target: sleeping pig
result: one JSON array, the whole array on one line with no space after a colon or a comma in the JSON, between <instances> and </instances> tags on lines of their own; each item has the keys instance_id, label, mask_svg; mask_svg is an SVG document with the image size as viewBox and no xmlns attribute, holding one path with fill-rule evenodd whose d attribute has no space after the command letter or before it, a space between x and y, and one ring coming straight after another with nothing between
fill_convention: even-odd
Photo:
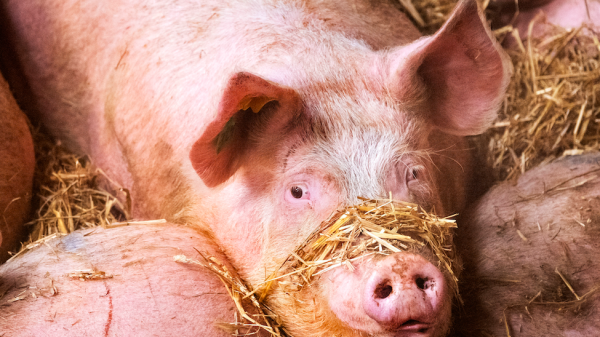
<instances>
[{"instance_id":1,"label":"sleeping pig","mask_svg":"<svg viewBox=\"0 0 600 337\"><path fill-rule=\"evenodd\" d=\"M527 171L515 184L508 182L497 185L479 200L460 225L456 238L465 266L461 283L464 307L456 322L457 331L466 336L596 336L600 330L600 299L599 295L600 244L600 153L569 157Z\"/></svg>"},{"instance_id":2,"label":"sleeping pig","mask_svg":"<svg viewBox=\"0 0 600 337\"><path fill-rule=\"evenodd\" d=\"M202 267L175 263L172 256L182 254L196 259L195 247L226 263L216 246L202 234L189 227L165 224L161 225L135 225L107 229L99 228L74 232L66 236L40 242L29 251L0 266L0 312L3 318L0 322L0 331L3 336L197 336L223 337L231 335L215 324L235 322L236 309L221 281L214 275Z\"/></svg>"},{"instance_id":3,"label":"sleeping pig","mask_svg":"<svg viewBox=\"0 0 600 337\"><path fill-rule=\"evenodd\" d=\"M288 255L336 209L359 202L357 197L403 199L442 216L460 212L470 195L474 174L470 150L464 137L483 132L495 117L510 76L511 65L490 33L475 0L460 1L448 22L433 36L421 38L413 25L391 3L356 0L341 3L315 0L177 1L6 0L2 4L14 50L37 105L38 116L56 137L79 153L86 154L118 184L131 192L133 216L139 219L164 218L175 224L187 224L208 234L248 284L259 285ZM312 316L292 320L282 313L284 326L295 336L320 336L330 334L384 336L444 336L449 329L452 296L434 258L416 252L395 254L357 266L354 274L343 268L322 277L312 296L322 302L306 302L306 311L319 304L324 316L336 322L305 329ZM372 290L387 280L395 280L392 295L381 299ZM427 289L414 283L418 279L431 279Z\"/></svg>"}]
</instances>

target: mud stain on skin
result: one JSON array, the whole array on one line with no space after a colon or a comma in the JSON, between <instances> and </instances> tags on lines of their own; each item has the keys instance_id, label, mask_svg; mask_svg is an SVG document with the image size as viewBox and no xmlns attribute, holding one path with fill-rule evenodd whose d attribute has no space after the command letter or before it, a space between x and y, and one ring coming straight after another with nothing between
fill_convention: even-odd
<instances>
[{"instance_id":1,"label":"mud stain on skin","mask_svg":"<svg viewBox=\"0 0 600 337\"><path fill-rule=\"evenodd\" d=\"M104 296L108 296L109 300L109 310L106 324L105 325L105 329L104 336L107 337L109 333L111 324L112 323L113 309L112 297L110 294L110 290L106 282L104 282L104 283L106 290L106 295Z\"/></svg>"}]
</instances>

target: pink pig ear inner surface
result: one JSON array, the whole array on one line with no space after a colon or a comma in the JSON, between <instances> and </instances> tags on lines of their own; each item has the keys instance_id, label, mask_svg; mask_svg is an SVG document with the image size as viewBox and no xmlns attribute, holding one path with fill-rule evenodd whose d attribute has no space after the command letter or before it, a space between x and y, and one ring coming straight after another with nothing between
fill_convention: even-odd
<instances>
[{"instance_id":1,"label":"pink pig ear inner surface","mask_svg":"<svg viewBox=\"0 0 600 337\"><path fill-rule=\"evenodd\" d=\"M406 58L396 73L393 81L397 87L396 91L401 99L416 100L420 113L426 113L436 127L448 133L462 136L482 133L490 126L502 101L509 82L512 69L510 61L491 33L475 0L464 0L459 2L450 18L436 34L423 40Z\"/></svg>"},{"instance_id":2,"label":"pink pig ear inner surface","mask_svg":"<svg viewBox=\"0 0 600 337\"><path fill-rule=\"evenodd\" d=\"M220 102L215 120L209 124L201 136L192 147L190 154L190 160L196 172L208 187L214 187L226 181L243 165L244 157L252 148L254 140L259 139L262 134L273 134L283 129L290 120L299 112L300 102L298 94L292 89L284 87L247 72L239 72L232 76L227 84Z\"/></svg>"}]
</instances>

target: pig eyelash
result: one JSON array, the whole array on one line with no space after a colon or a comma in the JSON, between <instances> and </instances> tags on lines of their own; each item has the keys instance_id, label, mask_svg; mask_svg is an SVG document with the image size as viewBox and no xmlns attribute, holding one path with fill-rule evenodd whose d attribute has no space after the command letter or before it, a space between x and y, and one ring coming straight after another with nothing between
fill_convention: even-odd
<instances>
[{"instance_id":1,"label":"pig eyelash","mask_svg":"<svg viewBox=\"0 0 600 337\"><path fill-rule=\"evenodd\" d=\"M408 169L406 175L406 181L407 183L419 179L424 168L424 167L420 165L415 165L417 166L413 166Z\"/></svg>"}]
</instances>

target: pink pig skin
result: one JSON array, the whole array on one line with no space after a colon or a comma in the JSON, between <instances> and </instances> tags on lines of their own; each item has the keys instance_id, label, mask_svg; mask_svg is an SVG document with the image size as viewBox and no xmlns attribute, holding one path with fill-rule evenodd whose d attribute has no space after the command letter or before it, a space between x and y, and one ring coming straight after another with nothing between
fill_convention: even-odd
<instances>
[{"instance_id":1,"label":"pink pig skin","mask_svg":"<svg viewBox=\"0 0 600 337\"><path fill-rule=\"evenodd\" d=\"M519 10L518 16L515 10L515 2L512 0L491 0L490 5L498 14L495 18L495 25L499 26L511 24L518 29L520 37L524 39L528 37L528 31L530 23L535 19L535 21L532 32L533 37L542 37L549 34L552 25L570 29L578 28L582 25L591 28L596 35L600 34L600 1L596 0L518 0Z\"/></svg>"},{"instance_id":2,"label":"pink pig skin","mask_svg":"<svg viewBox=\"0 0 600 337\"><path fill-rule=\"evenodd\" d=\"M138 225L108 229L100 228L75 232L67 236L52 240L0 267L3 291L7 291L2 300L0 330L6 336L227 336L231 336L215 327L214 323L228 323L235 322L236 309L221 281L214 275L202 267L174 262L173 257L182 254L194 259L201 259L193 248L201 249L213 256L223 260L218 249L203 235L191 228L167 224L163 225ZM114 276L112 278L84 281L68 275L82 270L93 270ZM9 303L11 299L23 295L23 299Z\"/></svg>"},{"instance_id":3,"label":"pink pig skin","mask_svg":"<svg viewBox=\"0 0 600 337\"><path fill-rule=\"evenodd\" d=\"M556 270L563 275L578 295L582 297L598 287L600 260L600 178L600 154L594 153L585 155L569 157L527 171L516 183L505 182L494 187L477 202L462 221L457 234L459 250L462 254L465 268L461 282L461 290L465 304L455 324L457 331L466 336L507 336L504 317L506 317L511 336L598 336L600 329L600 301L597 291L589 294L587 301L577 303L576 299Z\"/></svg>"},{"instance_id":4,"label":"pink pig skin","mask_svg":"<svg viewBox=\"0 0 600 337\"><path fill-rule=\"evenodd\" d=\"M32 139L25 114L21 111L12 95L9 86L0 74L0 263L6 261L10 256L8 251L17 251L25 237L26 228L24 224L30 216L30 206L32 191L33 176L35 165L34 151Z\"/></svg>"},{"instance_id":5,"label":"pink pig skin","mask_svg":"<svg viewBox=\"0 0 600 337\"><path fill-rule=\"evenodd\" d=\"M470 151L464 136L481 133L490 125L501 102L512 68L488 29L474 0L461 1L448 23L432 37L420 38L405 16L389 2L353 1L337 3L322 1L140 1L8 0L3 3L13 48L31 90L41 120L70 147L88 156L115 181L132 193L134 217L142 219L164 218L171 222L192 225L209 233L244 279L256 286L337 208L356 203L359 197L400 199L414 202L443 216L459 212L471 195L473 172ZM412 335L443 336L449 327L451 300L445 279L430 254L414 253L363 263L352 276L336 270L340 286L324 281L309 303L320 301L347 334L382 336ZM365 282L386 274L399 285L415 281L395 275L402 265L438 281L433 291L413 290L410 301L373 298ZM336 333L302 325L313 316L292 319L281 312L286 325L295 335L318 336ZM362 301L342 289L359 289L366 296ZM403 299L402 286L390 298ZM355 300L356 310L342 307ZM371 300L380 301L379 311Z\"/></svg>"}]
</instances>

